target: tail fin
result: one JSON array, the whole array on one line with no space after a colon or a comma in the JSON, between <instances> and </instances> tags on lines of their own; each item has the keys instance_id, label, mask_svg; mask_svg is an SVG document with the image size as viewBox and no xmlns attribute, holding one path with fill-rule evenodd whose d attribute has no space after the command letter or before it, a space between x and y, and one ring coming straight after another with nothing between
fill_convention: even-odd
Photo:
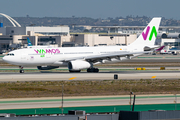
<instances>
[{"instance_id":1,"label":"tail fin","mask_svg":"<svg viewBox=\"0 0 180 120\"><path fill-rule=\"evenodd\" d=\"M32 46L32 44L29 38L27 36L27 40L28 46Z\"/></svg>"},{"instance_id":2,"label":"tail fin","mask_svg":"<svg viewBox=\"0 0 180 120\"><path fill-rule=\"evenodd\" d=\"M160 17L156 17L151 20L151 21L146 27L143 31L141 35L131 44L130 43L130 47L131 45L135 46L133 45L144 46L154 46L155 42L159 27L161 19Z\"/></svg>"},{"instance_id":3,"label":"tail fin","mask_svg":"<svg viewBox=\"0 0 180 120\"><path fill-rule=\"evenodd\" d=\"M166 46L161 46L160 48L156 49L156 51L160 51Z\"/></svg>"}]
</instances>

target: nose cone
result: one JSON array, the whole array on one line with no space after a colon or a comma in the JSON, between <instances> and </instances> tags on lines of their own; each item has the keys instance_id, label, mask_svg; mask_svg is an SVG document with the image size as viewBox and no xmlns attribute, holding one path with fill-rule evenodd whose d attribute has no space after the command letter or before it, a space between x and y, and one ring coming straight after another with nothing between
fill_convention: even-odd
<instances>
[{"instance_id":1,"label":"nose cone","mask_svg":"<svg viewBox=\"0 0 180 120\"><path fill-rule=\"evenodd\" d=\"M13 56L4 56L2 59L4 62L15 65L20 65L21 63L21 61Z\"/></svg>"},{"instance_id":2,"label":"nose cone","mask_svg":"<svg viewBox=\"0 0 180 120\"><path fill-rule=\"evenodd\" d=\"M7 57L5 56L1 59L5 62L7 61Z\"/></svg>"},{"instance_id":3,"label":"nose cone","mask_svg":"<svg viewBox=\"0 0 180 120\"><path fill-rule=\"evenodd\" d=\"M2 60L5 61L5 57L3 57Z\"/></svg>"},{"instance_id":4,"label":"nose cone","mask_svg":"<svg viewBox=\"0 0 180 120\"><path fill-rule=\"evenodd\" d=\"M5 56L1 59L5 62L10 63L12 61L10 57L6 56Z\"/></svg>"}]
</instances>

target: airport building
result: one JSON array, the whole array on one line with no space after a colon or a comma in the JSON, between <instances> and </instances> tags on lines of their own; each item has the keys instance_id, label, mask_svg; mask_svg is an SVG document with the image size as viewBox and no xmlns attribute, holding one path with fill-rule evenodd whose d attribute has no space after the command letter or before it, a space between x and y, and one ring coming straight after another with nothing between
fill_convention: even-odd
<instances>
[{"instance_id":1,"label":"airport building","mask_svg":"<svg viewBox=\"0 0 180 120\"><path fill-rule=\"evenodd\" d=\"M172 49L176 50L176 49L180 50L180 34L178 33L168 33L170 34L165 33L163 34L162 35L160 43L161 47L163 45L168 46Z\"/></svg>"},{"instance_id":2,"label":"airport building","mask_svg":"<svg viewBox=\"0 0 180 120\"><path fill-rule=\"evenodd\" d=\"M0 26L0 50L16 49L18 48L27 47L27 38L28 36L33 45L37 46L40 45L50 46L57 47L63 47L84 46L98 46L117 45L127 45L131 43L137 38L137 34L115 34L117 33L111 34L91 34L93 33L87 34L70 34L69 31L70 31L69 27L64 25L62 26L55 26L51 27L43 26L31 26L21 27L21 25L16 21L12 18L8 16L9 17L7 18L11 20L10 22L12 23L13 27L3 27L3 25L1 22ZM6 17L7 17L6 15L2 14L0 14ZM91 27L89 28L87 29L91 29Z\"/></svg>"},{"instance_id":3,"label":"airport building","mask_svg":"<svg viewBox=\"0 0 180 120\"><path fill-rule=\"evenodd\" d=\"M31 42L35 46L41 45L57 47L63 47L84 46L100 46L121 45L128 45L135 41L138 36L142 31L144 28L144 26L84 26L84 28L85 29L89 30L98 29L102 31L104 30L108 32L100 33L102 32L96 33L81 33L75 34L77 33L72 34L69 32L70 30L69 26L64 25L58 26L51 26L53 27L45 26L29 26L23 27L12 18L8 16L8 19L10 19L12 23L13 27L3 27L3 23L0 23L0 51L5 50L27 47L27 37L29 37ZM158 39L156 41L156 45L169 45L173 47L179 47L180 45L180 35L175 33L171 34L172 33L166 34L165 33L171 32L168 30L176 29L180 28L176 26L174 27L162 27L160 26L158 35ZM79 27L83 27L83 26L79 26Z\"/></svg>"},{"instance_id":4,"label":"airport building","mask_svg":"<svg viewBox=\"0 0 180 120\"><path fill-rule=\"evenodd\" d=\"M27 38L28 36L32 43L32 44L36 46L39 45L51 45L55 47L63 47L82 46L98 46L117 45L127 45L133 42L137 37L137 35L135 34L129 34L131 35L124 34L119 35L115 34L116 35L100 34L70 34L67 32L66 31L67 34L64 34L65 31L64 31L58 35L51 32L50 31L45 33L44 31L44 33L41 31L36 32L32 31L26 31L26 33L27 34L16 34L16 29L11 29L11 31L14 31L13 34L5 35L0 35L0 49L3 50L5 49L6 50L13 48L19 48L26 47L27 45ZM23 32L25 33L24 31L20 31Z\"/></svg>"},{"instance_id":5,"label":"airport building","mask_svg":"<svg viewBox=\"0 0 180 120\"><path fill-rule=\"evenodd\" d=\"M127 34L73 34L72 37L71 43L72 42L80 46L102 46L119 45L128 45L134 41L137 37L137 35L135 34L129 34L131 35Z\"/></svg>"},{"instance_id":6,"label":"airport building","mask_svg":"<svg viewBox=\"0 0 180 120\"><path fill-rule=\"evenodd\" d=\"M82 30L83 29L87 31L95 32L106 33L113 33L128 34L138 34L142 33L144 29L147 26L88 26L76 25L75 27L74 25L72 29L74 30L74 29L78 31ZM176 33L176 31L178 31L180 27L176 26L160 26L159 29L159 33Z\"/></svg>"},{"instance_id":7,"label":"airport building","mask_svg":"<svg viewBox=\"0 0 180 120\"><path fill-rule=\"evenodd\" d=\"M9 16L2 13L0 13L0 15L4 16L5 17L12 23L13 27L3 27L3 23L0 23L0 50L16 49L19 48L26 47L27 45L27 37L29 37L33 45L37 46L38 45L51 45L55 47L61 46L62 44L62 42L70 42L69 27L65 25L53 26L52 27L46 26L29 26L21 27L21 25L19 23Z\"/></svg>"},{"instance_id":8,"label":"airport building","mask_svg":"<svg viewBox=\"0 0 180 120\"><path fill-rule=\"evenodd\" d=\"M6 50L27 47L27 38L28 36L30 40L34 46L43 45L47 46L60 47L64 47L83 46L98 46L117 45L127 45L131 43L137 38L137 34L119 34L115 33L109 34L92 34L94 33L86 34L70 34L69 31L70 31L69 27L64 25L62 26L55 26L51 27L45 26L32 26L20 27L22 26L10 17L7 18L12 20L11 21L13 25L13 27L3 27L3 25L1 22L0 31L0 50Z\"/></svg>"},{"instance_id":9,"label":"airport building","mask_svg":"<svg viewBox=\"0 0 180 120\"><path fill-rule=\"evenodd\" d=\"M5 49L6 50L13 47L13 48L22 47L26 46L27 44L27 37L29 37L33 45L37 46L38 45L52 45L61 46L63 41L69 42L70 38L69 32L69 28L68 26L64 26L46 27L41 27L29 26L27 27L8 27L0 29L0 34L1 32L0 39L0 48L1 50Z\"/></svg>"}]
</instances>

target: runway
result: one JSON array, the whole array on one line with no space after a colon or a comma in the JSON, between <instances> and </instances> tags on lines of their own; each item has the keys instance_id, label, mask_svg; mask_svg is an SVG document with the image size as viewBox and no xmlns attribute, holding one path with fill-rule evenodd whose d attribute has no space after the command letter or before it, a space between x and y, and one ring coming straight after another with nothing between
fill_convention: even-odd
<instances>
[{"instance_id":1,"label":"runway","mask_svg":"<svg viewBox=\"0 0 180 120\"><path fill-rule=\"evenodd\" d=\"M26 81L54 81L71 80L113 80L115 74L118 75L118 79L125 80L147 79L180 79L180 71L178 70L161 70L163 71L157 70L147 70L143 71L133 70L119 70L121 71L107 70L109 71L104 71L97 73L90 73L84 72L78 73L60 72L47 72L43 73L39 72L29 72L21 74L19 73L0 73L0 82L7 82Z\"/></svg>"},{"instance_id":2,"label":"runway","mask_svg":"<svg viewBox=\"0 0 180 120\"><path fill-rule=\"evenodd\" d=\"M66 107L74 107L93 106L105 106L124 105L129 105L130 100L128 95L125 96L98 96L72 97L65 97L64 100L63 106ZM15 99L1 99L0 102L0 109L16 109L35 108L45 108L60 107L62 106L61 97L56 97L58 98L33 98ZM175 96L173 95L151 95L147 96L141 95L137 95L136 100L136 105L149 104L173 104L175 100ZM180 95L177 95L177 102L179 101L180 97Z\"/></svg>"}]
</instances>

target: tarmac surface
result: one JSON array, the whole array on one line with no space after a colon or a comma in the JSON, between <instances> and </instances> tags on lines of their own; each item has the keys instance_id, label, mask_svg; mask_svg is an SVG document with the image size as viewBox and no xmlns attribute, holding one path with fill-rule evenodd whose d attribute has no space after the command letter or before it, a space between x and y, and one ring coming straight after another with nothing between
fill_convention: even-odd
<instances>
[{"instance_id":1,"label":"tarmac surface","mask_svg":"<svg viewBox=\"0 0 180 120\"><path fill-rule=\"evenodd\" d=\"M66 70L65 72L59 71L36 72L26 72L26 69L37 69L34 67L25 67L25 73L21 74L19 73L18 68L14 67L2 67L1 65L0 70L0 82L5 82L28 81L60 81L65 80L69 81L74 80L113 80L115 74L118 75L118 79L127 80L151 79L180 79L180 67L166 67L166 70L160 70L159 71L160 67L146 67L146 70L135 70L134 67L116 67L100 68L100 73L89 73L85 72L77 73L71 73L67 72L67 68L58 68ZM126 96L100 96L94 97L96 96L82 97L64 97L64 102L63 107L70 107L93 106L101 106L124 105L129 105L130 100L128 95ZM61 102L61 97L56 98L35 98L13 99L0 99L0 109L13 109L34 108L45 108L60 107L62 106ZM177 102L174 95L150 95L146 96L136 96L136 105L149 104L171 104L178 103L180 99L180 95L177 96ZM159 63L161 62L163 64L164 62L169 63L180 63L180 55L175 56L171 55L162 55L154 56L150 55L150 57L146 56L145 58L141 56L132 60L128 60L129 63L134 62L141 64L142 62ZM13 70L9 72L1 72L4 70ZM15 68L17 72L12 72Z\"/></svg>"},{"instance_id":2,"label":"tarmac surface","mask_svg":"<svg viewBox=\"0 0 180 120\"><path fill-rule=\"evenodd\" d=\"M160 70L160 67L144 67L147 69L143 71L139 71L134 69L136 67L99 67L101 72L97 73L88 73L84 71L80 73L69 73L67 67L63 68L61 67L58 69L56 69L60 71L49 71L37 72L37 68L35 67L24 67L25 73L21 74L20 75L18 67L14 66L0 66L0 82L4 82L23 81L49 81L70 80L110 80L114 79L114 75L117 74L119 79L127 80L128 79L179 79L180 77L180 67L175 67L176 65L180 63L180 55L148 55L150 54L146 55L140 56L131 60L123 61L121 62L126 62L125 65L127 64L127 65L134 62L139 64L137 65L141 65L142 63L146 63L143 65L150 64L155 66L169 64L169 66L171 66L172 62L174 67L166 67L166 70ZM27 72L27 70L32 70L29 72ZM11 70L11 71L7 71L7 70ZM36 70L36 72L34 71L33 70Z\"/></svg>"},{"instance_id":3,"label":"tarmac surface","mask_svg":"<svg viewBox=\"0 0 180 120\"><path fill-rule=\"evenodd\" d=\"M4 73L5 72L0 73L0 82L7 82L26 81L53 81L72 80L112 80L114 79L114 75L118 75L118 79L125 80L147 79L180 79L180 70L133 70L135 69L129 70L110 70L108 69L107 71L103 71L98 73L90 73L84 72L78 73L60 72L43 72L45 73L39 72L29 72L21 74L19 73L10 72Z\"/></svg>"},{"instance_id":4,"label":"tarmac surface","mask_svg":"<svg viewBox=\"0 0 180 120\"><path fill-rule=\"evenodd\" d=\"M93 106L103 106L122 105L129 105L130 103L130 99L129 95L124 95L126 96L99 96L73 97L64 97L63 101L63 107L74 107ZM33 98L15 99L1 99L0 102L0 109L16 109L35 108L44 108L61 107L62 105L62 101L61 97L56 97L58 98ZM147 95L149 96L141 95L137 95L135 103L137 104L135 105L150 104L172 104L177 100L176 102L178 102L180 98L180 95L177 95L177 99L176 100L175 95ZM133 102L133 96L131 100L131 106Z\"/></svg>"}]
</instances>

